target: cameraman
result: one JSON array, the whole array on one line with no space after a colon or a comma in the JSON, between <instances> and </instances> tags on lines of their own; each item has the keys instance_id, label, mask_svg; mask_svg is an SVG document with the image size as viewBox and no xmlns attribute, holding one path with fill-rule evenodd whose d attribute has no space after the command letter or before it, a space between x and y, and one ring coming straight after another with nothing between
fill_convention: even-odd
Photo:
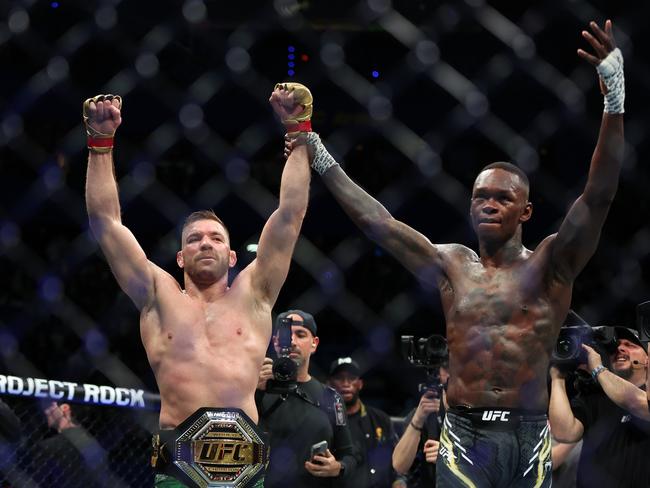
<instances>
[{"instance_id":1,"label":"cameraman","mask_svg":"<svg viewBox=\"0 0 650 488\"><path fill-rule=\"evenodd\" d=\"M435 466L438 457L439 439L445 410L444 399L444 389L440 390L434 387L428 387L424 389L417 408L409 413L405 420L405 430L393 452L392 461L393 469L399 474L408 476L408 487L432 487L436 485ZM445 361L439 368L440 384L446 385L449 377L448 365Z\"/></svg>"},{"instance_id":2,"label":"cameraman","mask_svg":"<svg viewBox=\"0 0 650 488\"><path fill-rule=\"evenodd\" d=\"M609 356L611 371L603 366L600 354L590 347L583 345L588 354L588 366L593 377L603 389L581 393L570 403L566 392L565 375L555 366L551 367L551 392L549 410L549 418L553 434L559 442L575 442L583 438L583 445L578 466L577 487L629 487L650 486L650 465L647 461L647 453L650 448L650 422L642 420L628 410L623 409L612 400L620 394L619 386L624 381L635 387L645 389L648 356L635 331L622 327L614 327L618 347Z\"/></svg>"},{"instance_id":3,"label":"cameraman","mask_svg":"<svg viewBox=\"0 0 650 488\"><path fill-rule=\"evenodd\" d=\"M277 324L283 319L291 318L291 347L289 356L297 366L296 382L283 393L267 392L267 384L274 376L272 370L273 360L266 358L262 367L256 395L256 402L260 416L260 426L269 433L271 450L270 461L265 480L265 488L283 487L304 488L338 486L349 477L357 463L349 429L346 423L345 407L341 398L333 389L324 385L309 374L310 357L316 350L319 343L316 324L312 315L300 310L289 310L278 315ZM327 449L324 454L311 457L311 446L327 440ZM274 347L279 350L277 333L274 337Z\"/></svg>"},{"instance_id":4,"label":"cameraman","mask_svg":"<svg viewBox=\"0 0 650 488\"><path fill-rule=\"evenodd\" d=\"M650 389L647 387L650 382L650 376L647 372L647 358L645 366L637 360L632 360L633 368L638 369L646 368L646 380L645 387L634 382L630 382L615 374L605 375L600 382L603 389L609 398L620 407L635 416L646 421L650 421ZM593 357L593 366L594 368L601 364L600 359ZM650 352L650 342L648 345L648 352Z\"/></svg>"}]
</instances>

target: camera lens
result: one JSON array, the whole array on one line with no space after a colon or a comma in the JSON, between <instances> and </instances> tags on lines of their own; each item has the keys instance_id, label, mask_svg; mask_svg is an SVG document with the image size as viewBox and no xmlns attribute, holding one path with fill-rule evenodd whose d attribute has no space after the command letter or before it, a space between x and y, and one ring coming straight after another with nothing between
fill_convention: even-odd
<instances>
[{"instance_id":1,"label":"camera lens","mask_svg":"<svg viewBox=\"0 0 650 488\"><path fill-rule=\"evenodd\" d=\"M569 338L565 338L559 340L556 345L556 356L560 359L564 359L569 358L573 355L575 351L575 347L574 342Z\"/></svg>"},{"instance_id":2,"label":"camera lens","mask_svg":"<svg viewBox=\"0 0 650 488\"><path fill-rule=\"evenodd\" d=\"M447 342L445 338L441 336L433 334L426 340L425 349L425 357L430 361L440 361L447 357L448 353Z\"/></svg>"},{"instance_id":3,"label":"camera lens","mask_svg":"<svg viewBox=\"0 0 650 488\"><path fill-rule=\"evenodd\" d=\"M297 367L295 362L291 359L287 357L280 357L274 361L272 370L274 375L274 378L279 381L292 381L296 379L297 373Z\"/></svg>"}]
</instances>

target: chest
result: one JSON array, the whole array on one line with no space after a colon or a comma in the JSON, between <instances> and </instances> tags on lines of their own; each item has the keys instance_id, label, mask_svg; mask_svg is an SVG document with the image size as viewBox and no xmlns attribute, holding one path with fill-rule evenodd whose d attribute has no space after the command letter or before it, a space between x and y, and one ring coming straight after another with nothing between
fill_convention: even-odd
<instances>
[{"instance_id":1,"label":"chest","mask_svg":"<svg viewBox=\"0 0 650 488\"><path fill-rule=\"evenodd\" d=\"M160 327L160 338L168 350L185 351L189 352L198 349L207 349L218 352L223 349L229 349L236 350L251 342L255 344L262 342L266 333L270 338L271 322L270 314L266 320L253 310L247 309L238 303L227 299L214 303L200 303L183 296L178 300L167 303L160 307L159 315Z\"/></svg>"},{"instance_id":2,"label":"chest","mask_svg":"<svg viewBox=\"0 0 650 488\"><path fill-rule=\"evenodd\" d=\"M540 319L548 317L550 309L549 296L544 285L543 274L530 259L508 267L485 267L479 262L469 262L455 268L449 275L450 292L443 296L448 324L482 325L507 324L518 324L523 327L532 326L539 323Z\"/></svg>"},{"instance_id":3,"label":"chest","mask_svg":"<svg viewBox=\"0 0 650 488\"><path fill-rule=\"evenodd\" d=\"M506 268L487 268L479 263L469 263L457 270L451 277L451 286L455 303L457 308L469 310L477 306L486 305L499 306L506 303L520 302L539 295L540 285L537 275L530 267L522 265Z\"/></svg>"}]
</instances>

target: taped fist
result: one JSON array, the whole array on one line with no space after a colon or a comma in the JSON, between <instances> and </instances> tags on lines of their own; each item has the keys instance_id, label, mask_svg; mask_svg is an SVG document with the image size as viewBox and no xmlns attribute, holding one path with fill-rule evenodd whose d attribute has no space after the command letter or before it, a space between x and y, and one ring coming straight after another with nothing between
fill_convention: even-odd
<instances>
[{"instance_id":1,"label":"taped fist","mask_svg":"<svg viewBox=\"0 0 650 488\"><path fill-rule=\"evenodd\" d=\"M313 96L307 87L299 83L290 82L276 84L269 100L274 110L285 125L288 133L301 132L311 132L311 124L310 120L313 112Z\"/></svg>"},{"instance_id":2,"label":"taped fist","mask_svg":"<svg viewBox=\"0 0 650 488\"><path fill-rule=\"evenodd\" d=\"M83 108L83 118L86 129L88 149L95 152L106 153L112 151L115 133L121 122L121 116L122 100L120 96L107 94L108 95L98 95L84 101Z\"/></svg>"}]
</instances>

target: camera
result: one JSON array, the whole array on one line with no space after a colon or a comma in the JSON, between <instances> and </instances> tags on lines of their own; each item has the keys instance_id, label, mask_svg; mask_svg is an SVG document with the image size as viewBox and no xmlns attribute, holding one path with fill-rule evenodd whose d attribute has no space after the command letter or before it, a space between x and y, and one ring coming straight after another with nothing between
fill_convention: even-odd
<instances>
[{"instance_id":1,"label":"camera","mask_svg":"<svg viewBox=\"0 0 650 488\"><path fill-rule=\"evenodd\" d=\"M273 378L267 382L267 392L285 395L295 391L297 388L297 364L290 356L291 350L292 328L292 319L288 317L279 319L277 327L278 345L277 357L273 362L272 370L273 374Z\"/></svg>"},{"instance_id":2,"label":"camera","mask_svg":"<svg viewBox=\"0 0 650 488\"><path fill-rule=\"evenodd\" d=\"M433 391L439 398L445 385L441 384L440 377L440 367L444 365L448 362L448 346L446 340L442 335L434 334L428 337L416 339L412 336L401 336L402 355L414 366L424 368L426 373L426 379L425 383L419 385L419 392Z\"/></svg>"},{"instance_id":3,"label":"camera","mask_svg":"<svg viewBox=\"0 0 650 488\"><path fill-rule=\"evenodd\" d=\"M601 356L603 364L607 365L609 361L609 355L615 351L617 346L617 338L613 327L603 326L592 327L588 324L572 310L570 310L565 323L562 327L551 355L551 364L564 371L573 371L581 364L587 364L587 352L582 348L582 344L588 345L595 349Z\"/></svg>"}]
</instances>

